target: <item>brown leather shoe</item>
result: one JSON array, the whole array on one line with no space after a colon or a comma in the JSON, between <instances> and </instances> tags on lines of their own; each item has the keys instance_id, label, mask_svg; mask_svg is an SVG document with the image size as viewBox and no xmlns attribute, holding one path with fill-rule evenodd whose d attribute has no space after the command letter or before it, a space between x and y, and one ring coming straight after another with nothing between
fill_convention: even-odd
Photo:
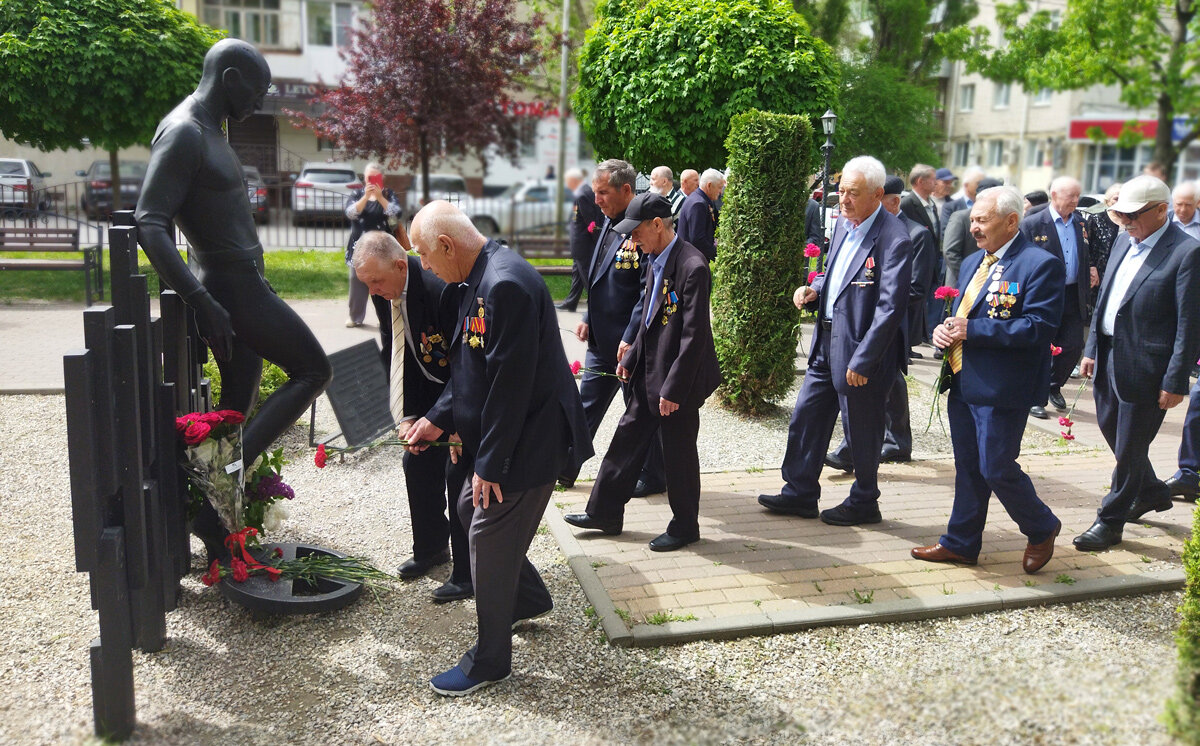
<instances>
[{"instance_id":1,"label":"brown leather shoe","mask_svg":"<svg viewBox=\"0 0 1200 746\"><path fill-rule=\"evenodd\" d=\"M1048 538L1039 544L1028 544L1025 550L1023 558L1023 569L1028 574L1034 574L1044 567L1052 558L1054 550L1054 543L1061 530L1061 523Z\"/></svg>"},{"instance_id":2,"label":"brown leather shoe","mask_svg":"<svg viewBox=\"0 0 1200 746\"><path fill-rule=\"evenodd\" d=\"M977 559L967 558L955 553L938 543L932 546L914 547L910 552L912 557L919 560L934 562L950 562L968 565L977 565Z\"/></svg>"}]
</instances>

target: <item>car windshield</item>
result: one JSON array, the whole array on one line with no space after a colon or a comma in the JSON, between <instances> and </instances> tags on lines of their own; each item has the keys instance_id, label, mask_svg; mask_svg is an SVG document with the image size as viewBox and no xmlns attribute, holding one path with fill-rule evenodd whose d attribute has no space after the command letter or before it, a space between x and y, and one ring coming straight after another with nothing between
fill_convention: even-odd
<instances>
[{"instance_id":1,"label":"car windshield","mask_svg":"<svg viewBox=\"0 0 1200 746\"><path fill-rule=\"evenodd\" d=\"M256 168L252 167L243 167L244 177L250 180L262 181L262 178Z\"/></svg>"},{"instance_id":2,"label":"car windshield","mask_svg":"<svg viewBox=\"0 0 1200 746\"><path fill-rule=\"evenodd\" d=\"M302 178L317 182L333 184L347 184L357 180L356 174L352 172L338 169L313 169L304 171Z\"/></svg>"},{"instance_id":3,"label":"car windshield","mask_svg":"<svg viewBox=\"0 0 1200 746\"><path fill-rule=\"evenodd\" d=\"M147 168L147 163L143 162L120 162L121 178L130 177L141 178L145 176ZM96 162L92 167L91 172L93 178L107 178L111 176L110 164L107 162Z\"/></svg>"},{"instance_id":4,"label":"car windshield","mask_svg":"<svg viewBox=\"0 0 1200 746\"><path fill-rule=\"evenodd\" d=\"M0 175L9 176L26 176L23 162L19 161L0 161Z\"/></svg>"}]
</instances>

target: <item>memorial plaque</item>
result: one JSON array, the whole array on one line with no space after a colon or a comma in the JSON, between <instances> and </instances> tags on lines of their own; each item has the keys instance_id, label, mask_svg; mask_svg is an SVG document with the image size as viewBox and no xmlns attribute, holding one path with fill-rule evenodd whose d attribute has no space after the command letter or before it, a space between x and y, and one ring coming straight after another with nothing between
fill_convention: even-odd
<instances>
[{"instance_id":1,"label":"memorial plaque","mask_svg":"<svg viewBox=\"0 0 1200 746\"><path fill-rule=\"evenodd\" d=\"M368 340L328 355L333 371L333 379L326 391L339 425L348 445L355 446L369 443L395 427L389 407L389 384L376 342Z\"/></svg>"}]
</instances>

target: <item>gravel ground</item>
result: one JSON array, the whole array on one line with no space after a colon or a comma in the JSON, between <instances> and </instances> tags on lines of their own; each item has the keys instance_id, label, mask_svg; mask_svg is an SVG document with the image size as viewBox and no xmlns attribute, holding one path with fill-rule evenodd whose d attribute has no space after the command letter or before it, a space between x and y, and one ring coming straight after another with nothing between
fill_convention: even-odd
<instances>
[{"instance_id":1,"label":"gravel ground","mask_svg":"<svg viewBox=\"0 0 1200 746\"><path fill-rule=\"evenodd\" d=\"M156 654L135 653L139 724L133 743L458 744L620 744L624 743L781 744L1169 744L1159 718L1172 687L1178 592L906 624L873 625L645 650L612 649L591 622L585 599L550 535L541 532L530 551L555 596L556 611L516 634L513 679L465 700L444 700L429 691L427 680L454 662L475 637L473 602L434 607L426 598L441 578L416 581L337 613L303 618L256 618L199 584L200 545L194 544L194 575L184 581L180 608L168 616L168 646ZM13 632L0 637L0 744L76 743L89 740L92 715L86 645L98 633L85 575L74 573L62 397L0 396L0 557L0 624ZM317 471L298 429L286 441L295 461L284 472L299 496L280 539L309 541L364 555L390 569L409 555L409 525L396 452L367 453ZM705 468L777 464L782 417L752 426L726 414L706 411L705 430L722 436L702 449Z\"/></svg>"}]
</instances>

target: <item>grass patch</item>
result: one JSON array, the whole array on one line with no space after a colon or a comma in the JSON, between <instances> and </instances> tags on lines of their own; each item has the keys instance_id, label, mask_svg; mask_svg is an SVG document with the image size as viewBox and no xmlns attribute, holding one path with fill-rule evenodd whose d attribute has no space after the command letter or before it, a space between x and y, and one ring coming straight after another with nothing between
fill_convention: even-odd
<instances>
[{"instance_id":1,"label":"grass patch","mask_svg":"<svg viewBox=\"0 0 1200 746\"><path fill-rule=\"evenodd\" d=\"M1059 573L1061 574L1057 575L1054 582L1069 585L1073 585L1076 581L1074 578L1064 573Z\"/></svg>"},{"instance_id":2,"label":"grass patch","mask_svg":"<svg viewBox=\"0 0 1200 746\"><path fill-rule=\"evenodd\" d=\"M682 615L677 615L667 611L660 611L652 614L646 618L646 623L652 625L660 625L670 622L694 621L698 618L693 614L689 613Z\"/></svg>"},{"instance_id":3,"label":"grass patch","mask_svg":"<svg viewBox=\"0 0 1200 746\"><path fill-rule=\"evenodd\" d=\"M856 589L852 589L851 593L853 598L857 604L868 604L873 603L874 590L869 590L864 593Z\"/></svg>"}]
</instances>

